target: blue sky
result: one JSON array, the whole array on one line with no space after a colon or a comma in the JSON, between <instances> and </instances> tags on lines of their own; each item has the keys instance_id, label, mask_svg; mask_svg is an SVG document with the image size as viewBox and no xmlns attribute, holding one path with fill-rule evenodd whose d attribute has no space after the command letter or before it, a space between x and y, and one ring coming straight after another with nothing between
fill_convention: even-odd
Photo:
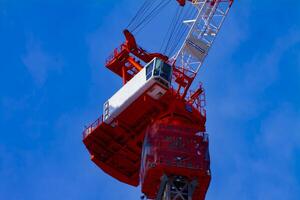
<instances>
[{"instance_id":1,"label":"blue sky","mask_svg":"<svg viewBox=\"0 0 300 200\"><path fill-rule=\"evenodd\" d=\"M121 80L104 68L105 58L124 40L121 33L135 13L142 2L134 0L104 0L46 1L30 0L26 1L8 0L0 0L0 174L0 199L17 200L59 200L139 199L140 189L124 185L106 175L89 160L89 156L81 141L83 126L91 122L100 115L103 102L121 86ZM296 0L248 0L240 1L236 0L218 38L207 59L199 77L206 87L207 101L207 130L210 135L213 179L207 196L207 200L246 200L250 199L295 200L300 199L300 2ZM159 19L137 37L143 47L154 51L159 45L159 28L152 27L166 27L165 20ZM153 32L157 32L157 38L153 36Z\"/></svg>"}]
</instances>

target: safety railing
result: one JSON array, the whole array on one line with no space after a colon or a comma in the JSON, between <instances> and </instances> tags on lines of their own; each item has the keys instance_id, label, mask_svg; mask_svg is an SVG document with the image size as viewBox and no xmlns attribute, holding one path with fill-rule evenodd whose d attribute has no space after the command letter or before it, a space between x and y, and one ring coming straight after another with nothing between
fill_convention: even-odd
<instances>
[{"instance_id":1,"label":"safety railing","mask_svg":"<svg viewBox=\"0 0 300 200\"><path fill-rule=\"evenodd\" d=\"M85 127L85 130L83 132L83 139L84 139L101 124L102 124L103 120L103 115L100 116L100 117L87 127Z\"/></svg>"},{"instance_id":2,"label":"safety railing","mask_svg":"<svg viewBox=\"0 0 300 200\"><path fill-rule=\"evenodd\" d=\"M190 93L188 97L187 98L191 103L202 115L202 116L206 116L206 108L205 110L206 105L206 101L205 88L204 90L203 85L200 81L199 83L198 90L202 91L196 96L192 97L192 95L193 95L195 91L190 90Z\"/></svg>"},{"instance_id":3,"label":"safety railing","mask_svg":"<svg viewBox=\"0 0 300 200\"><path fill-rule=\"evenodd\" d=\"M117 56L123 49L123 44L118 47L114 49L113 53L112 53L108 56L106 60L106 64L110 63L116 56L117 58Z\"/></svg>"}]
</instances>

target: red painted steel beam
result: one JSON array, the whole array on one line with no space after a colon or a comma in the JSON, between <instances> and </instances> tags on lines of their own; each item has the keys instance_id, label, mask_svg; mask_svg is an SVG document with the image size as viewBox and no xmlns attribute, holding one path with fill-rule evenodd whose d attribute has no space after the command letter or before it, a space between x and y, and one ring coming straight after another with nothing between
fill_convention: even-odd
<instances>
[{"instance_id":1,"label":"red painted steel beam","mask_svg":"<svg viewBox=\"0 0 300 200\"><path fill-rule=\"evenodd\" d=\"M150 62L153 58L157 57L164 61L168 61L168 57L162 54L158 53L150 53L138 46L138 45L135 39L134 35L127 30L123 31L126 40L120 47L120 48L115 49L111 57L107 60L106 65L106 67L121 77L122 77L123 81L124 84L131 79L134 75L140 71L143 67L140 63L146 63Z\"/></svg>"}]
</instances>

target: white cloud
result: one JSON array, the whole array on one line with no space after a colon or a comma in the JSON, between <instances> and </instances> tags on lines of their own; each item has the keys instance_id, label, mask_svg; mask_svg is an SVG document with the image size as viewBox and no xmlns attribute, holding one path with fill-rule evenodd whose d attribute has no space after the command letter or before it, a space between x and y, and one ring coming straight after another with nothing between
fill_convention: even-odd
<instances>
[{"instance_id":1,"label":"white cloud","mask_svg":"<svg viewBox=\"0 0 300 200\"><path fill-rule=\"evenodd\" d=\"M256 187L258 190L259 199L296 199L299 192L300 185L297 179L296 172L293 161L297 159L296 153L300 145L300 116L298 111L289 104L283 104L267 116L266 119L262 121L261 134L256 137L257 148L261 149L263 156L255 161L253 165L253 169L259 177L258 178L258 183ZM273 191L272 193L263 191Z\"/></svg>"},{"instance_id":2,"label":"white cloud","mask_svg":"<svg viewBox=\"0 0 300 200\"><path fill-rule=\"evenodd\" d=\"M208 105L215 106L208 109L215 109L216 111L211 112L219 112L224 116L237 119L251 119L267 108L269 102L265 101L261 101L261 97L269 87L273 85L280 77L280 68L286 66L281 66L280 63L284 58L284 54L292 47L300 42L300 34L296 31L292 30L286 35L279 38L272 44L270 44L270 50L253 55L250 61L247 60L238 65L234 63L234 58L223 65L228 66L222 71L222 73L214 71L217 79L208 80L208 83L216 82L215 88L209 88L209 91L214 95L221 95L217 98L213 97ZM236 72L232 70L236 68ZM223 85L219 85L221 81Z\"/></svg>"},{"instance_id":3,"label":"white cloud","mask_svg":"<svg viewBox=\"0 0 300 200\"><path fill-rule=\"evenodd\" d=\"M38 86L43 86L48 77L48 75L50 71L54 71L59 72L61 69L63 65L62 61L60 57L56 57L51 55L43 49L41 42L32 36L28 39L28 41L26 45L26 53L21 57L23 64L24 64Z\"/></svg>"},{"instance_id":4,"label":"white cloud","mask_svg":"<svg viewBox=\"0 0 300 200\"><path fill-rule=\"evenodd\" d=\"M277 39L271 47L270 52L266 52L262 58L260 55L255 55L253 59L247 66L246 73L245 86L251 90L255 90L257 92L262 91L273 83L278 78L280 66L278 65L283 58L285 52L300 42L300 31L290 30L287 34Z\"/></svg>"},{"instance_id":5,"label":"white cloud","mask_svg":"<svg viewBox=\"0 0 300 200\"><path fill-rule=\"evenodd\" d=\"M287 51L300 42L300 35L298 30L290 30L284 35L275 39L273 43L268 45L268 50L260 50L249 59L238 63L232 55L239 55L239 43L227 44L228 48L233 47L229 52L224 48L217 48L218 53L225 55L219 57L225 59L214 60L213 64L219 65L218 70L209 64L209 77L207 90L208 94L208 131L211 135L211 144L213 179L208 195L208 199L269 199L276 200L287 199L291 200L298 199L300 186L296 176L293 161L297 159L295 152L300 147L300 115L291 103L280 103L270 97L266 97L265 91L282 78L280 73L281 67L288 67L280 65ZM246 25L240 32L238 26L233 24L229 33L238 34L238 42L242 42L245 38L241 36L247 29ZM247 25L247 19L243 22ZM252 37L251 34L245 37ZM222 41L227 39L222 37Z\"/></svg>"}]
</instances>

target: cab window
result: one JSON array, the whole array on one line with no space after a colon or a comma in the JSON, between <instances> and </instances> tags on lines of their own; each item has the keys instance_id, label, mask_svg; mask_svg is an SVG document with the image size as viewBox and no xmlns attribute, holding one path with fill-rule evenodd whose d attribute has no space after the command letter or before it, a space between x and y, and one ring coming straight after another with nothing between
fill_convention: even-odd
<instances>
[{"instance_id":1,"label":"cab window","mask_svg":"<svg viewBox=\"0 0 300 200\"><path fill-rule=\"evenodd\" d=\"M156 59L154 72L154 76L158 76L160 72L161 64L162 66L162 61L160 59Z\"/></svg>"},{"instance_id":2,"label":"cab window","mask_svg":"<svg viewBox=\"0 0 300 200\"><path fill-rule=\"evenodd\" d=\"M160 76L169 82L170 82L171 76L171 66L169 64L165 63L163 63L160 74Z\"/></svg>"},{"instance_id":3,"label":"cab window","mask_svg":"<svg viewBox=\"0 0 300 200\"><path fill-rule=\"evenodd\" d=\"M147 81L150 77L151 79L153 69L154 61L152 61L152 62L147 65L149 66L146 66L146 79Z\"/></svg>"}]
</instances>

